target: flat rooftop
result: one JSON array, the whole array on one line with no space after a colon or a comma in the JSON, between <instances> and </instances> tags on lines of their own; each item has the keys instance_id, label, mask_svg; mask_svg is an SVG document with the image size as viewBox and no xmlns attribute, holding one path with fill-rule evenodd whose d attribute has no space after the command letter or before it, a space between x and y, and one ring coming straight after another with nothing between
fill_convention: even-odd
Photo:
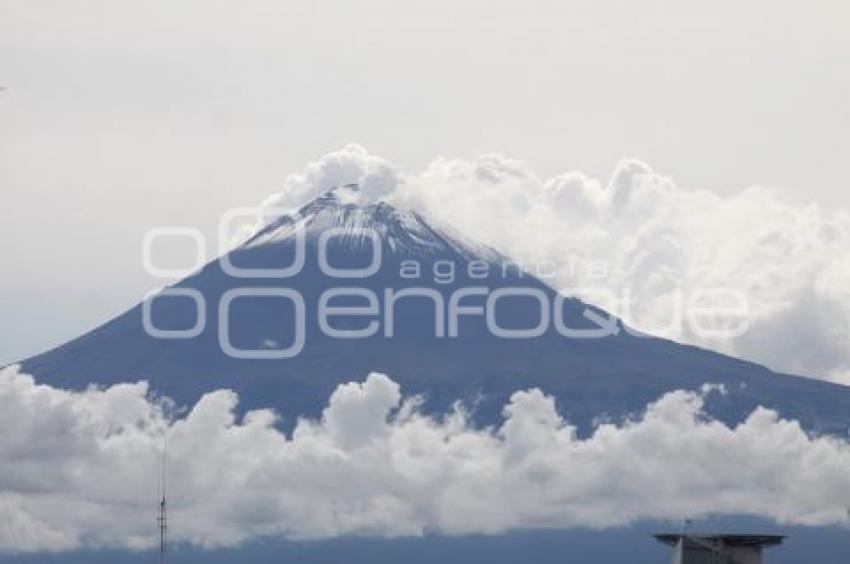
<instances>
[{"instance_id":1,"label":"flat rooftop","mask_svg":"<svg viewBox=\"0 0 850 564\"><path fill-rule=\"evenodd\" d=\"M653 535L657 540L671 546L675 546L683 537L707 540L713 542L721 543L726 546L753 547L766 547L779 545L784 541L785 535L745 534L697 534L675 533Z\"/></svg>"}]
</instances>

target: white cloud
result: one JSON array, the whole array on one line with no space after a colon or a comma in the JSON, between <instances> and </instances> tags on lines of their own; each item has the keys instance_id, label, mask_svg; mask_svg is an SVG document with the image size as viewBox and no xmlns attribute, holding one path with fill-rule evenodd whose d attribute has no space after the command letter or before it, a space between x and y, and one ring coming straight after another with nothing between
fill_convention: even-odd
<instances>
[{"instance_id":1,"label":"white cloud","mask_svg":"<svg viewBox=\"0 0 850 564\"><path fill-rule=\"evenodd\" d=\"M276 429L272 411L253 411L239 419L233 414L238 397L228 390L206 394L182 420L166 421L160 402L149 401L144 383L73 393L37 384L11 367L0 372L0 499L0 549L7 551L64 550L85 546L146 547L156 543L153 527L157 457L167 428L169 449L168 484L173 540L207 546L233 545L255 537L325 538L346 535L394 535L496 533L519 528L609 527L648 518L679 519L682 515L753 514L787 523L844 524L850 499L850 445L840 439L808 436L796 422L780 420L774 412L759 408L734 429L704 416L703 395L675 390L649 405L640 417L625 423L599 425L591 437L580 439L556 410L555 401L538 390L516 392L504 409L505 423L498 429L476 429L461 410L436 418L417 413L415 397L403 400L398 386L384 375L373 374L363 383L342 384L330 398L321 420L301 420L290 438ZM709 385L702 393L719 392Z\"/></svg>"},{"instance_id":2,"label":"white cloud","mask_svg":"<svg viewBox=\"0 0 850 564\"><path fill-rule=\"evenodd\" d=\"M327 154L315 162L309 163L301 173L290 174L284 181L283 190L267 199L264 205L283 208L296 208L319 195L330 188L352 183L358 184L362 195L365 199L372 200L383 198L392 192L400 181L399 173L395 167L381 158L368 154L364 148L356 144L349 144L341 150Z\"/></svg>"},{"instance_id":3,"label":"white cloud","mask_svg":"<svg viewBox=\"0 0 850 564\"><path fill-rule=\"evenodd\" d=\"M730 195L680 187L638 160L622 160L607 183L570 171L542 180L520 161L489 154L472 160L437 159L421 173L406 174L354 144L310 164L301 174L289 176L283 191L269 201L290 206L304 202L329 186L351 182L364 183L368 198L382 198L429 213L534 269L535 264L551 261L559 266L557 278L547 280L558 288L601 287L614 293L620 306L615 310L636 328L753 360L779 370L850 383L850 215L845 211L784 202L766 187L751 187ZM704 289L725 288L741 292L748 300L750 329L742 335L725 338L699 334L685 322L670 328L677 300L686 305ZM588 265L605 263L605 277Z\"/></svg>"}]
</instances>

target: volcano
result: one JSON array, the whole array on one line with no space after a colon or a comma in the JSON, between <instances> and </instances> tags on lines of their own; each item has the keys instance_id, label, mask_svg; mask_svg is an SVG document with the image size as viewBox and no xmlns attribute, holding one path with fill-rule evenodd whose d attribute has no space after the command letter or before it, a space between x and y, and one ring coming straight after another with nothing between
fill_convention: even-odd
<instances>
[{"instance_id":1,"label":"volcano","mask_svg":"<svg viewBox=\"0 0 850 564\"><path fill-rule=\"evenodd\" d=\"M228 388L240 393L240 409L275 408L290 428L297 416L318 416L329 394L340 383L362 379L372 371L387 373L409 393L422 395L422 410L441 413L457 402L467 405L481 425L499 422L501 408L514 391L536 387L557 398L559 410L585 433L601 418L627 418L669 390L699 390L706 382L723 385L728 394L712 394L707 406L710 415L734 425L759 405L772 408L815 432L844 433L850 426L850 388L802 377L779 374L756 364L674 342L636 334L601 310L573 298L561 299L550 286L516 267L507 257L419 214L383 203L361 203L355 185L332 189L294 213L274 219L243 244L147 302L142 303L79 338L19 363L41 382L68 389L147 379L153 391L188 406L209 390ZM494 293L503 296L492 319L507 332L527 332L523 339L494 335L481 312ZM551 323L538 331L542 315L560 319L572 331L605 331L594 338L567 337ZM453 299L470 310L453 318L444 312ZM337 308L324 322L317 313L321 305ZM539 304L541 295L556 308L545 314ZM146 316L159 335L145 328Z\"/></svg>"}]
</instances>

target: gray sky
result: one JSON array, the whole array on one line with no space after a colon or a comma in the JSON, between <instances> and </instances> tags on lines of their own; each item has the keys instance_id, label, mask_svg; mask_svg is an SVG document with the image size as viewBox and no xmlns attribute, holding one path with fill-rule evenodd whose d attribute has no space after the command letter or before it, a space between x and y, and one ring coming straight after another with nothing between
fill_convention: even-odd
<instances>
[{"instance_id":1,"label":"gray sky","mask_svg":"<svg viewBox=\"0 0 850 564\"><path fill-rule=\"evenodd\" d=\"M414 172L438 155L469 158L485 151L523 159L541 175L576 169L604 179L622 156L638 157L684 186L730 191L754 184L772 185L791 199L843 206L850 204L845 164L850 135L850 34L845 33L850 10L845 2L441 2L289 2L0 0L0 147L0 265L0 364L66 340L134 303L153 282L143 274L140 253L142 233L154 225L191 224L211 234L223 209L256 203L277 188L285 175L352 140Z\"/></svg>"}]
</instances>

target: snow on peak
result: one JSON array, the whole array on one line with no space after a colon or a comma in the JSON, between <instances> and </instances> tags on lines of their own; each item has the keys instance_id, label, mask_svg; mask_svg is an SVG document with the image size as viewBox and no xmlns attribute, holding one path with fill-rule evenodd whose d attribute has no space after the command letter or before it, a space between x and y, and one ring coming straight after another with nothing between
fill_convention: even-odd
<instances>
[{"instance_id":1,"label":"snow on peak","mask_svg":"<svg viewBox=\"0 0 850 564\"><path fill-rule=\"evenodd\" d=\"M384 201L371 201L357 182L331 187L295 212L278 217L259 230L256 235L245 243L246 248L284 241L294 236L298 230L303 230L308 241L317 238L327 229L335 229L337 237L349 245L359 247L370 231L377 234L389 252L410 255L450 253L466 260L500 261L503 257L491 248L471 240L449 226L438 223L413 210L397 208Z\"/></svg>"}]
</instances>

